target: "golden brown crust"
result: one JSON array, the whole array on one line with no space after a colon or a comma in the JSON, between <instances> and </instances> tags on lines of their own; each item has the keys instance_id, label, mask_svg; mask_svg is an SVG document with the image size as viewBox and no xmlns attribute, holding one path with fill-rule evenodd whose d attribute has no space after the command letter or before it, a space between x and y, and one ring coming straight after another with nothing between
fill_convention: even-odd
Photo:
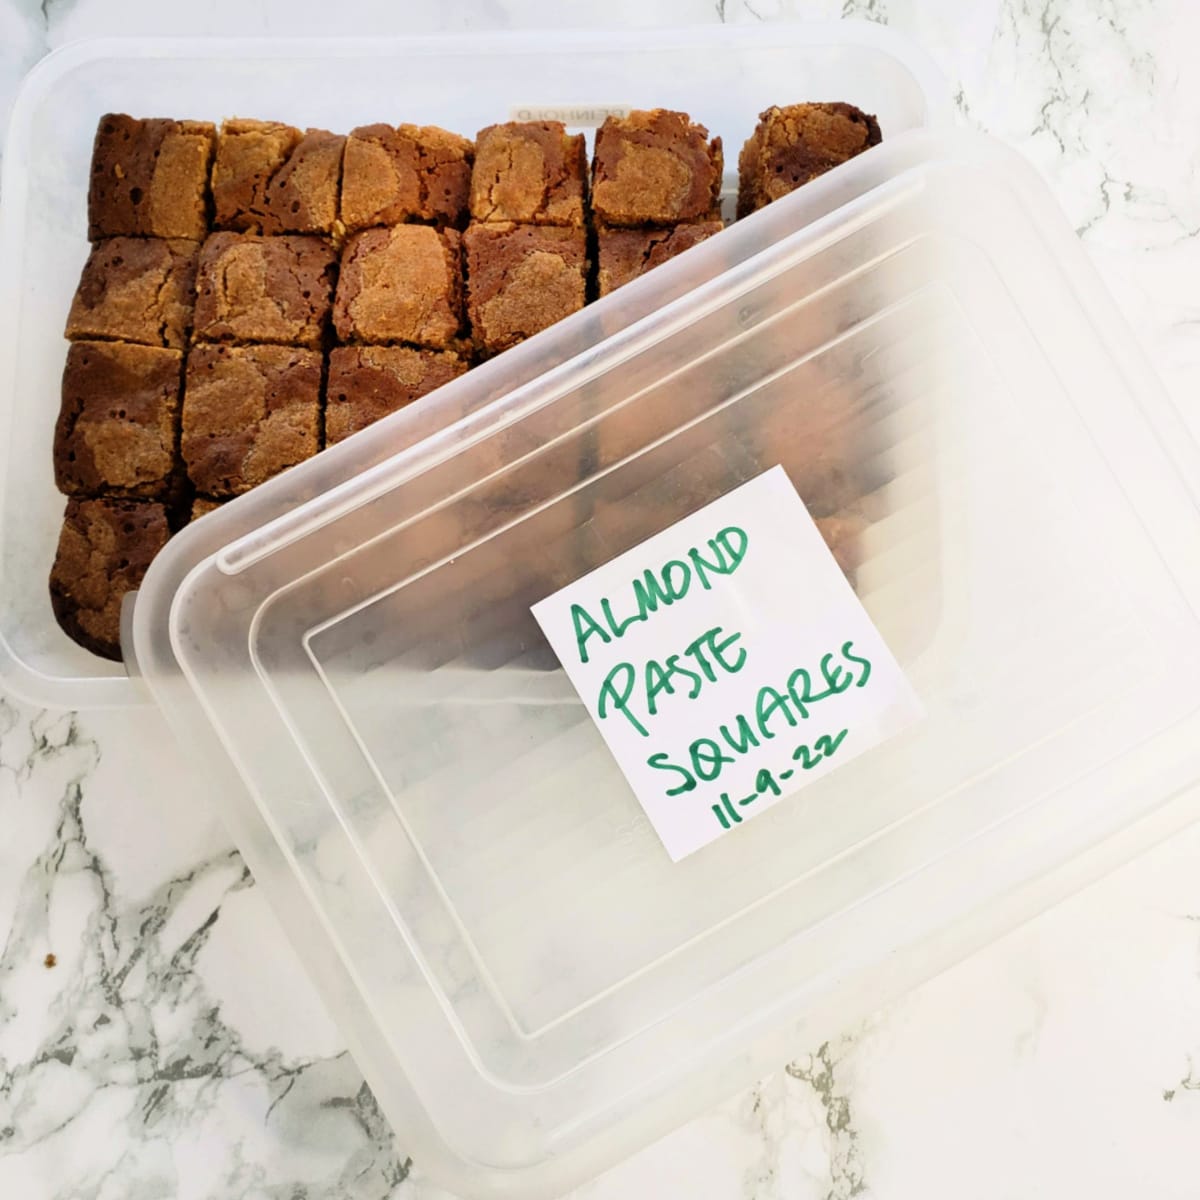
<instances>
[{"instance_id":1,"label":"golden brown crust","mask_svg":"<svg viewBox=\"0 0 1200 1200\"><path fill-rule=\"evenodd\" d=\"M208 231L209 172L214 150L215 126L206 122L154 119L138 120L127 115L108 113L100 119L94 141L88 203L90 240L125 235L201 240Z\"/></svg>"},{"instance_id":2,"label":"golden brown crust","mask_svg":"<svg viewBox=\"0 0 1200 1200\"><path fill-rule=\"evenodd\" d=\"M471 224L464 236L468 281L468 313L475 345L484 353L493 354L510 347L583 307L588 263L585 232L581 229L508 223Z\"/></svg>"},{"instance_id":3,"label":"golden brown crust","mask_svg":"<svg viewBox=\"0 0 1200 1200\"><path fill-rule=\"evenodd\" d=\"M212 174L215 228L266 234L332 234L336 223L344 137L314 128L305 131L277 122L237 119L224 122L218 136Z\"/></svg>"},{"instance_id":4,"label":"golden brown crust","mask_svg":"<svg viewBox=\"0 0 1200 1200\"><path fill-rule=\"evenodd\" d=\"M389 228L369 228L349 238L344 249L334 311L334 323L338 338L344 342L386 343L401 342L438 349L453 347L462 326L462 299L460 235L453 229L440 230L426 225L407 224Z\"/></svg>"},{"instance_id":5,"label":"golden brown crust","mask_svg":"<svg viewBox=\"0 0 1200 1200\"><path fill-rule=\"evenodd\" d=\"M661 109L631 112L627 117L608 117L597 133L593 163L592 207L598 223L611 226L665 225L718 219L723 167L722 139L708 140L707 128L693 122L687 114Z\"/></svg>"},{"instance_id":6,"label":"golden brown crust","mask_svg":"<svg viewBox=\"0 0 1200 1200\"><path fill-rule=\"evenodd\" d=\"M216 498L241 494L320 450L320 411L321 353L289 346L250 345L246 346L198 346L189 354L183 402L181 452L190 479L200 494Z\"/></svg>"},{"instance_id":7,"label":"golden brown crust","mask_svg":"<svg viewBox=\"0 0 1200 1200\"><path fill-rule=\"evenodd\" d=\"M206 239L199 256L194 332L197 341L259 342L312 347L320 347L328 324L337 256L327 241L318 237L299 235L270 236L217 232Z\"/></svg>"},{"instance_id":8,"label":"golden brown crust","mask_svg":"<svg viewBox=\"0 0 1200 1200\"><path fill-rule=\"evenodd\" d=\"M179 424L179 394L182 354L175 350L112 342L74 342L69 350L62 382L62 402L56 427L53 453L57 486L64 494L80 496L106 495L167 499L176 485L176 448Z\"/></svg>"},{"instance_id":9,"label":"golden brown crust","mask_svg":"<svg viewBox=\"0 0 1200 1200\"><path fill-rule=\"evenodd\" d=\"M71 339L110 339L161 347L184 348L192 323L195 299L195 277L199 243L189 240L122 237L108 238L94 245L84 266L67 320L66 336Z\"/></svg>"},{"instance_id":10,"label":"golden brown crust","mask_svg":"<svg viewBox=\"0 0 1200 1200\"><path fill-rule=\"evenodd\" d=\"M649 229L602 229L598 231L598 289L601 297L723 230L721 221L709 221Z\"/></svg>"},{"instance_id":11,"label":"golden brown crust","mask_svg":"<svg viewBox=\"0 0 1200 1200\"><path fill-rule=\"evenodd\" d=\"M201 496L195 496L190 507L189 523L197 520L203 516L222 507L225 501Z\"/></svg>"},{"instance_id":12,"label":"golden brown crust","mask_svg":"<svg viewBox=\"0 0 1200 1200\"><path fill-rule=\"evenodd\" d=\"M770 107L761 114L754 132L744 145L739 157L739 185L737 213L739 219L777 199L880 142L881 132L876 118L851 105L843 103L815 103Z\"/></svg>"},{"instance_id":13,"label":"golden brown crust","mask_svg":"<svg viewBox=\"0 0 1200 1200\"><path fill-rule=\"evenodd\" d=\"M61 627L77 643L96 654L120 662L120 614L123 597L140 585L152 560L170 537L164 505L148 501L101 499L73 499L68 502L50 580L52 608Z\"/></svg>"},{"instance_id":14,"label":"golden brown crust","mask_svg":"<svg viewBox=\"0 0 1200 1200\"><path fill-rule=\"evenodd\" d=\"M474 222L508 221L581 227L584 221L584 194L586 171L585 141L582 135L568 135L562 122L545 121L541 122L513 122L486 127L477 134L475 162L471 180L470 209Z\"/></svg>"},{"instance_id":15,"label":"golden brown crust","mask_svg":"<svg viewBox=\"0 0 1200 1200\"><path fill-rule=\"evenodd\" d=\"M399 346L347 346L335 348L330 354L326 394L325 430L326 444L332 445L435 390L467 370L467 360L454 352L426 350Z\"/></svg>"},{"instance_id":16,"label":"golden brown crust","mask_svg":"<svg viewBox=\"0 0 1200 1200\"><path fill-rule=\"evenodd\" d=\"M378 225L393 225L415 220L460 227L466 221L474 147L470 140L435 126L373 124L354 129L347 140L344 156L340 208L341 221L350 232Z\"/></svg>"}]
</instances>

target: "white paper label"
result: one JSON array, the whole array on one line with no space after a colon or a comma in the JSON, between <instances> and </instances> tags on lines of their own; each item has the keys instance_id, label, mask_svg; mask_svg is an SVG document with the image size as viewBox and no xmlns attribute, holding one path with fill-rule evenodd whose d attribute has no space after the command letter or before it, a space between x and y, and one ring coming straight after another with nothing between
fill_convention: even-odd
<instances>
[{"instance_id":1,"label":"white paper label","mask_svg":"<svg viewBox=\"0 0 1200 1200\"><path fill-rule=\"evenodd\" d=\"M522 122L557 121L571 127L582 128L598 127L610 116L622 118L628 116L632 109L630 105L601 103L563 103L559 104L531 104L510 106L509 120Z\"/></svg>"},{"instance_id":2,"label":"white paper label","mask_svg":"<svg viewBox=\"0 0 1200 1200\"><path fill-rule=\"evenodd\" d=\"M921 718L921 704L836 562L782 467L776 466L533 606L534 614L674 862L679 860Z\"/></svg>"}]
</instances>

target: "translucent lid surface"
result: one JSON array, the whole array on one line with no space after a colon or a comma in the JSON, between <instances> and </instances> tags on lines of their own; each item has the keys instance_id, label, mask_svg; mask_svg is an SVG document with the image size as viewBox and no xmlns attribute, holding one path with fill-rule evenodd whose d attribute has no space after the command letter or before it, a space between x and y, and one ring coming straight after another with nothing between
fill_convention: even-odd
<instances>
[{"instance_id":1,"label":"translucent lid surface","mask_svg":"<svg viewBox=\"0 0 1200 1200\"><path fill-rule=\"evenodd\" d=\"M213 765L229 822L348 1033L389 1115L456 1187L526 1196L565 1187L775 1051L772 1038L848 975L1068 856L1195 779L1200 746L1200 546L1194 449L1134 352L1065 225L1023 163L977 136L911 133L868 154L233 506L262 525L230 540L224 511L174 540L153 567L133 614L133 647L147 682L177 728ZM775 464L782 464L814 516L836 523L858 595L921 699L926 719L677 865L669 861L530 614L530 604Z\"/></svg>"}]
</instances>

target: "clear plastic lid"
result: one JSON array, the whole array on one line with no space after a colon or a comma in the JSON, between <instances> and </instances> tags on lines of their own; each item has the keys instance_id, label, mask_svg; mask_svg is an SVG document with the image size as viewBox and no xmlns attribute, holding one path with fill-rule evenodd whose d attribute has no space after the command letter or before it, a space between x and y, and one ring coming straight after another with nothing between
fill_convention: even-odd
<instances>
[{"instance_id":1,"label":"clear plastic lid","mask_svg":"<svg viewBox=\"0 0 1200 1200\"><path fill-rule=\"evenodd\" d=\"M1200 535L1197 452L1142 363L1063 220L1023 161L976 135L915 132L892 140L180 535L155 562L132 612L132 645L145 680L174 726L216 772L218 799L257 878L266 887L408 1149L445 1184L468 1194L526 1197L562 1191L785 1054L798 1021L852 987L861 972L1085 849L1196 780L1200 746ZM856 592L921 700L925 719L678 864L671 864L529 612L533 603L741 483L781 464L815 517L842 523Z\"/></svg>"}]
</instances>

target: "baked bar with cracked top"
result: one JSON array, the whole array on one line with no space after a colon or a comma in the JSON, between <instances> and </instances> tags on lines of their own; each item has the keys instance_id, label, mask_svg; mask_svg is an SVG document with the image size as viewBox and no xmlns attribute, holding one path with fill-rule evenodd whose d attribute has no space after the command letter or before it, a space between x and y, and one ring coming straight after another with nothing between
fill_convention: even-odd
<instances>
[{"instance_id":1,"label":"baked bar with cracked top","mask_svg":"<svg viewBox=\"0 0 1200 1200\"><path fill-rule=\"evenodd\" d=\"M372 124L354 129L346 140L340 203L341 219L347 230L417 221L459 226L466 221L474 148L470 140L434 126Z\"/></svg>"},{"instance_id":2,"label":"baked bar with cracked top","mask_svg":"<svg viewBox=\"0 0 1200 1200\"><path fill-rule=\"evenodd\" d=\"M107 495L167 499L178 480L176 449L178 437L182 353L176 350L114 342L77 342L70 346L62 380L62 402L55 432L53 455L57 487L65 494L80 496Z\"/></svg>"},{"instance_id":3,"label":"baked bar with cracked top","mask_svg":"<svg viewBox=\"0 0 1200 1200\"><path fill-rule=\"evenodd\" d=\"M201 240L208 231L209 175L215 140L215 126L208 122L133 118L124 114L111 113L101 117L94 140L88 201L89 239L95 241L112 236L127 235Z\"/></svg>"},{"instance_id":4,"label":"baked bar with cracked top","mask_svg":"<svg viewBox=\"0 0 1200 1200\"><path fill-rule=\"evenodd\" d=\"M218 231L205 241L199 255L194 331L195 341L261 342L319 348L329 321L337 256L328 242L319 237L307 235L267 236Z\"/></svg>"},{"instance_id":5,"label":"baked bar with cracked top","mask_svg":"<svg viewBox=\"0 0 1200 1200\"><path fill-rule=\"evenodd\" d=\"M471 183L470 208L474 222L508 221L581 227L585 219L583 202L586 171L585 141L582 135L568 135L563 123L552 121L514 122L489 126L478 132Z\"/></svg>"},{"instance_id":6,"label":"baked bar with cracked top","mask_svg":"<svg viewBox=\"0 0 1200 1200\"><path fill-rule=\"evenodd\" d=\"M243 119L225 120L218 135L211 179L215 228L265 234L332 234L337 220L339 187L345 137L318 129L302 130L279 122Z\"/></svg>"},{"instance_id":7,"label":"baked bar with cracked top","mask_svg":"<svg viewBox=\"0 0 1200 1200\"><path fill-rule=\"evenodd\" d=\"M346 346L333 349L330 354L326 389L325 434L327 445L332 445L420 398L465 372L468 366L466 359L451 351L434 351L401 346Z\"/></svg>"},{"instance_id":8,"label":"baked bar with cracked top","mask_svg":"<svg viewBox=\"0 0 1200 1200\"><path fill-rule=\"evenodd\" d=\"M468 282L468 315L475 344L485 354L495 354L544 329L583 307L588 263L584 229L507 223L480 223L469 226L464 236Z\"/></svg>"},{"instance_id":9,"label":"baked bar with cracked top","mask_svg":"<svg viewBox=\"0 0 1200 1200\"><path fill-rule=\"evenodd\" d=\"M605 295L721 231L724 225L719 220L648 229L606 228L598 231L598 284L600 297Z\"/></svg>"},{"instance_id":10,"label":"baked bar with cracked top","mask_svg":"<svg viewBox=\"0 0 1200 1200\"><path fill-rule=\"evenodd\" d=\"M189 477L199 493L215 498L239 495L320 450L320 421L321 355L316 351L281 345L215 346L197 346L188 355L183 400L181 452Z\"/></svg>"},{"instance_id":11,"label":"baked bar with cracked top","mask_svg":"<svg viewBox=\"0 0 1200 1200\"><path fill-rule=\"evenodd\" d=\"M593 160L592 209L599 224L615 226L665 225L718 219L723 169L722 139L709 139L707 129L682 112L656 109L632 111L627 117L608 117L597 132Z\"/></svg>"},{"instance_id":12,"label":"baked bar with cracked top","mask_svg":"<svg viewBox=\"0 0 1200 1200\"><path fill-rule=\"evenodd\" d=\"M881 132L876 118L849 104L840 103L805 103L782 107L772 106L761 113L754 132L744 145L739 156L739 183L737 215L743 217L881 142Z\"/></svg>"},{"instance_id":13,"label":"baked bar with cracked top","mask_svg":"<svg viewBox=\"0 0 1200 1200\"><path fill-rule=\"evenodd\" d=\"M171 536L164 505L150 501L106 498L72 499L68 502L50 578L51 605L60 626L77 643L96 654L120 662L120 615L123 596L140 585L151 562Z\"/></svg>"},{"instance_id":14,"label":"baked bar with cracked top","mask_svg":"<svg viewBox=\"0 0 1200 1200\"><path fill-rule=\"evenodd\" d=\"M200 244L191 240L120 237L108 238L94 245L85 264L67 319L66 336L70 339L110 339L161 347L184 348L193 319L196 263Z\"/></svg>"},{"instance_id":15,"label":"baked bar with cracked top","mask_svg":"<svg viewBox=\"0 0 1200 1200\"><path fill-rule=\"evenodd\" d=\"M334 323L338 338L344 342L386 343L401 342L437 349L453 348L459 337L462 323L462 298L460 234L452 229L440 230L429 225L406 224L387 228L371 228L355 234L344 247L334 309Z\"/></svg>"}]
</instances>

